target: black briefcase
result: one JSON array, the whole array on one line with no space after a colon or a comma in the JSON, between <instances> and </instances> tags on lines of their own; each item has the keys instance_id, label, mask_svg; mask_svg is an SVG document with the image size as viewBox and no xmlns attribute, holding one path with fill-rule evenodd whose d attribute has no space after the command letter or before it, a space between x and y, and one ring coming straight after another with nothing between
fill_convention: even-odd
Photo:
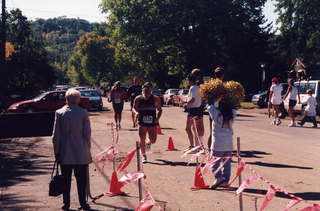
<instances>
[{"instance_id":1,"label":"black briefcase","mask_svg":"<svg viewBox=\"0 0 320 211\"><path fill-rule=\"evenodd\" d=\"M65 181L64 177L60 174L59 173L59 164L57 160L56 160L53 166L51 177L51 180L49 184L49 196L58 196L62 194L64 192L65 188ZM55 174L54 176L54 172L56 172Z\"/></svg>"}]
</instances>

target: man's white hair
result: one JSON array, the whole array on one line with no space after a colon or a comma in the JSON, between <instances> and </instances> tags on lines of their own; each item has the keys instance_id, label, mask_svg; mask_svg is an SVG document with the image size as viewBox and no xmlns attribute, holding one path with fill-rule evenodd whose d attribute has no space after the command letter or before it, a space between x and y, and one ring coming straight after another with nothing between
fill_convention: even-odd
<instances>
[{"instance_id":1,"label":"man's white hair","mask_svg":"<svg viewBox=\"0 0 320 211\"><path fill-rule=\"evenodd\" d=\"M67 101L68 104L78 104L80 100L80 92L77 90L73 88L69 88L71 89L68 89L65 95L65 97Z\"/></svg>"}]
</instances>

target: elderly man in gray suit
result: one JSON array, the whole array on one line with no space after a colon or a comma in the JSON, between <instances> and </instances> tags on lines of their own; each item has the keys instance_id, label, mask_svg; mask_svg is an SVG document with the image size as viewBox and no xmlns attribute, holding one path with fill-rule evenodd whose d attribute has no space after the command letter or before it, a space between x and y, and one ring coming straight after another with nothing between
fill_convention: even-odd
<instances>
[{"instance_id":1,"label":"elderly man in gray suit","mask_svg":"<svg viewBox=\"0 0 320 211\"><path fill-rule=\"evenodd\" d=\"M67 104L55 112L55 120L52 138L55 156L61 166L62 175L64 175L66 186L63 196L63 201L64 205L61 210L69 210L70 206L70 195L72 171L74 171L77 183L78 196L82 211L83 210L90 210L90 206L87 204L86 197L86 190L88 165L92 160L90 149L91 147L91 133L90 122L87 111L78 106L80 99L80 92L74 89L69 89L66 93L66 100Z\"/></svg>"}]
</instances>

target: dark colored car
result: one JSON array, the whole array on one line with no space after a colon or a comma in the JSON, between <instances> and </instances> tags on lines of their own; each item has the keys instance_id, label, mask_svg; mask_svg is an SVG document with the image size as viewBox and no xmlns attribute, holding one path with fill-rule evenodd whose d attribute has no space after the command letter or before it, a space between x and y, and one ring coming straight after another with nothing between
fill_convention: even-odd
<instances>
[{"instance_id":1,"label":"dark colored car","mask_svg":"<svg viewBox=\"0 0 320 211\"><path fill-rule=\"evenodd\" d=\"M89 102L91 106L91 108L96 109L100 111L103 109L103 105L102 98L97 90L93 89L88 89L84 90L80 90L81 97L82 96L87 97L89 98Z\"/></svg>"},{"instance_id":2,"label":"dark colored car","mask_svg":"<svg viewBox=\"0 0 320 211\"><path fill-rule=\"evenodd\" d=\"M153 89L152 92L152 94L159 97L160 98L161 106L163 106L164 102L164 96L163 98L164 91L161 89Z\"/></svg>"},{"instance_id":3,"label":"dark colored car","mask_svg":"<svg viewBox=\"0 0 320 211\"><path fill-rule=\"evenodd\" d=\"M15 103L9 106L10 107L6 110L9 112L20 113L25 112L30 113L35 112L39 112L54 111L62 107L66 104L65 95L66 91L60 91L51 91L39 94L39 95L32 99ZM89 98L85 97L81 97L79 105L84 108L88 110L92 107L89 103Z\"/></svg>"},{"instance_id":4,"label":"dark colored car","mask_svg":"<svg viewBox=\"0 0 320 211\"><path fill-rule=\"evenodd\" d=\"M251 102L256 105L257 105L261 108L267 107L268 106L269 90L265 90L267 91L264 91L260 93L253 95L252 98ZM283 87L281 95L284 96L286 93L288 88L288 84L286 83L281 83L282 87Z\"/></svg>"}]
</instances>

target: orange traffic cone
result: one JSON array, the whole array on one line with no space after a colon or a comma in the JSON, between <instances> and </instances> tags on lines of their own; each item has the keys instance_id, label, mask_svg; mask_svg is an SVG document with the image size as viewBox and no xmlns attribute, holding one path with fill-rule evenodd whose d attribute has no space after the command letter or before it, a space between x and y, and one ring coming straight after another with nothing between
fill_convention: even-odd
<instances>
[{"instance_id":1,"label":"orange traffic cone","mask_svg":"<svg viewBox=\"0 0 320 211\"><path fill-rule=\"evenodd\" d=\"M112 174L112 178L111 180L109 192L107 192L108 194L115 195L120 195L125 194L122 190L121 192L121 188L124 184L118 181L117 173L114 171Z\"/></svg>"},{"instance_id":2,"label":"orange traffic cone","mask_svg":"<svg viewBox=\"0 0 320 211\"><path fill-rule=\"evenodd\" d=\"M202 173L201 172L200 166L197 166L196 168L194 182L194 186L191 187L191 190L194 190L205 189L209 187L210 186L206 185L205 184Z\"/></svg>"},{"instance_id":3,"label":"orange traffic cone","mask_svg":"<svg viewBox=\"0 0 320 211\"><path fill-rule=\"evenodd\" d=\"M168 147L166 151L177 151L177 150L174 146L173 140L172 137L169 137L168 143Z\"/></svg>"},{"instance_id":4,"label":"orange traffic cone","mask_svg":"<svg viewBox=\"0 0 320 211\"><path fill-rule=\"evenodd\" d=\"M156 126L157 134L160 135L164 135L161 130L161 128L159 124Z\"/></svg>"}]
</instances>

